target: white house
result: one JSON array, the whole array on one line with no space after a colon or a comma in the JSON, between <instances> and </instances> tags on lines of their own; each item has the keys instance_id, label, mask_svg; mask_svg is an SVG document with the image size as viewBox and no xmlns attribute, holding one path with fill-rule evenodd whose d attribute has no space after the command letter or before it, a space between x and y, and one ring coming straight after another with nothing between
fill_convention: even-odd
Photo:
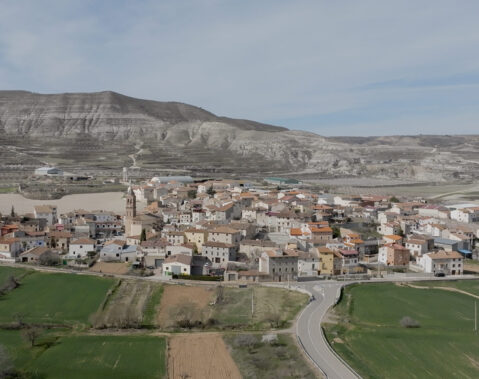
<instances>
[{"instance_id":1,"label":"white house","mask_svg":"<svg viewBox=\"0 0 479 379\"><path fill-rule=\"evenodd\" d=\"M170 276L174 274L177 275L191 275L192 256L182 254L173 255L168 257L163 261L162 266L163 275Z\"/></svg>"},{"instance_id":2,"label":"white house","mask_svg":"<svg viewBox=\"0 0 479 379\"><path fill-rule=\"evenodd\" d=\"M309 277L318 275L319 265L319 255L309 252L298 251L298 276L307 276Z\"/></svg>"},{"instance_id":3,"label":"white house","mask_svg":"<svg viewBox=\"0 0 479 379\"><path fill-rule=\"evenodd\" d=\"M206 241L202 246L201 251L201 255L207 257L212 263L212 268L226 268L228 263L228 262L236 260L236 253L237 249L236 245L228 244L220 242Z\"/></svg>"},{"instance_id":4,"label":"white house","mask_svg":"<svg viewBox=\"0 0 479 379\"><path fill-rule=\"evenodd\" d=\"M426 240L418 239L407 239L405 243L405 247L409 250L412 256L416 258L420 257L428 252L428 244Z\"/></svg>"},{"instance_id":5,"label":"white house","mask_svg":"<svg viewBox=\"0 0 479 379\"><path fill-rule=\"evenodd\" d=\"M479 222L479 207L472 207L468 208L458 209L451 211L450 215L451 219L464 223L472 223Z\"/></svg>"},{"instance_id":6,"label":"white house","mask_svg":"<svg viewBox=\"0 0 479 379\"><path fill-rule=\"evenodd\" d=\"M133 262L137 260L137 245L127 245L125 240L114 240L106 243L100 252L100 257L101 261L114 261L129 262Z\"/></svg>"},{"instance_id":7,"label":"white house","mask_svg":"<svg viewBox=\"0 0 479 379\"><path fill-rule=\"evenodd\" d=\"M463 256L459 252L455 251L448 252L446 251L440 251L438 252L425 254L420 258L418 264L423 267L424 272L429 273L437 274L438 273L443 273L446 275L462 275L463 271Z\"/></svg>"},{"instance_id":8,"label":"white house","mask_svg":"<svg viewBox=\"0 0 479 379\"><path fill-rule=\"evenodd\" d=\"M95 251L96 247L96 244L94 240L87 238L80 238L70 242L69 249L69 258L83 258L87 256L88 252Z\"/></svg>"},{"instance_id":9,"label":"white house","mask_svg":"<svg viewBox=\"0 0 479 379\"><path fill-rule=\"evenodd\" d=\"M47 224L50 225L57 223L57 208L56 206L48 205L39 205L34 207L34 217L37 219L43 219L47 220Z\"/></svg>"}]
</instances>

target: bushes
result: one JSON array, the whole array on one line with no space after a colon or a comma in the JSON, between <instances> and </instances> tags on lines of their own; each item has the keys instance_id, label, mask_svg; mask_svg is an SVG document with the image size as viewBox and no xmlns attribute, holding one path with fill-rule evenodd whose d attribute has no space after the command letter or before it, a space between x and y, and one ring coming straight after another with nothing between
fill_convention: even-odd
<instances>
[{"instance_id":1,"label":"bushes","mask_svg":"<svg viewBox=\"0 0 479 379\"><path fill-rule=\"evenodd\" d=\"M400 325L405 328L418 328L420 327L420 323L416 320L415 320L408 316L404 316L400 321Z\"/></svg>"},{"instance_id":2,"label":"bushes","mask_svg":"<svg viewBox=\"0 0 479 379\"><path fill-rule=\"evenodd\" d=\"M181 275L173 274L172 278L175 279L195 280L204 281L222 281L223 279L222 277L218 276L197 275Z\"/></svg>"}]
</instances>

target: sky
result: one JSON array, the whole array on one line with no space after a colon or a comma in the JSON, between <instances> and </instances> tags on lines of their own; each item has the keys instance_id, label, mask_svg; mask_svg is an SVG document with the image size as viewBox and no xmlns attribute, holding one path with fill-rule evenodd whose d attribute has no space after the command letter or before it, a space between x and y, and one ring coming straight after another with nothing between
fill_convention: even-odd
<instances>
[{"instance_id":1,"label":"sky","mask_svg":"<svg viewBox=\"0 0 479 379\"><path fill-rule=\"evenodd\" d=\"M19 89L42 93L114 91L135 97L163 101L179 101L202 107L218 115L248 119L317 133L325 136L346 135L357 136L411 134L479 134L479 0L407 0L395 1L373 0L134 0L0 0L0 89Z\"/></svg>"}]
</instances>

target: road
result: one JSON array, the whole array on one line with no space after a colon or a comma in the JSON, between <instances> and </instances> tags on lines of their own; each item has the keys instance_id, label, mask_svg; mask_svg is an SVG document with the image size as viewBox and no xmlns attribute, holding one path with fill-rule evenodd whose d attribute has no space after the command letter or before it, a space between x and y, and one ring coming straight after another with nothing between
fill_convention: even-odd
<instances>
[{"instance_id":1,"label":"road","mask_svg":"<svg viewBox=\"0 0 479 379\"><path fill-rule=\"evenodd\" d=\"M296 329L296 333L304 349L309 357L328 379L344 379L356 378L360 377L356 374L344 363L338 357L332 350L322 333L321 327L321 323L328 310L334 303L343 283L323 283L313 282L306 284L302 284L301 287L312 293L316 300L312 301L303 311L297 320Z\"/></svg>"},{"instance_id":2,"label":"road","mask_svg":"<svg viewBox=\"0 0 479 379\"><path fill-rule=\"evenodd\" d=\"M333 351L323 334L320 326L327 312L336 302L340 289L344 285L350 284L353 282L319 281L297 283L294 287L305 290L314 295L315 299L301 313L296 322L296 334L305 352L313 362L328 379L339 379L360 378L360 376L356 373ZM479 279L470 275L465 275L460 277L454 276L437 278L433 277L426 277L423 275L419 274L417 276L399 277L394 277L361 281L355 281L368 283L377 282L395 282L434 281Z\"/></svg>"}]
</instances>

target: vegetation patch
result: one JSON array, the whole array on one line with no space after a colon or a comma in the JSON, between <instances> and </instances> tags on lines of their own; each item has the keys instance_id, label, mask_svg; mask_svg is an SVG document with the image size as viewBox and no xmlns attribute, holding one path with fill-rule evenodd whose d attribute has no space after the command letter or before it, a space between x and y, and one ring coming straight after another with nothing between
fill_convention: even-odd
<instances>
[{"instance_id":1,"label":"vegetation patch","mask_svg":"<svg viewBox=\"0 0 479 379\"><path fill-rule=\"evenodd\" d=\"M39 338L33 347L21 337L21 333L17 331L0 331L0 343L6 350L10 364L26 378L107 378L166 378L166 342L164 338L148 336L60 336L52 334L47 334Z\"/></svg>"},{"instance_id":2,"label":"vegetation patch","mask_svg":"<svg viewBox=\"0 0 479 379\"><path fill-rule=\"evenodd\" d=\"M117 286L110 292L105 302L91 318L91 322L95 328L138 328L144 323L144 311L146 310L154 292L159 286L157 283L135 280L121 280Z\"/></svg>"},{"instance_id":3,"label":"vegetation patch","mask_svg":"<svg viewBox=\"0 0 479 379\"><path fill-rule=\"evenodd\" d=\"M33 272L23 278L19 287L0 298L0 323L7 323L15 321L20 314L26 323L45 324L54 324L63 323L67 324L80 323L87 324L90 314L97 310L114 281L110 279L79 275Z\"/></svg>"},{"instance_id":4,"label":"vegetation patch","mask_svg":"<svg viewBox=\"0 0 479 379\"><path fill-rule=\"evenodd\" d=\"M291 336L282 334L278 335L273 339L264 339L261 335L253 334L242 334L238 335L228 335L223 337L229 347L233 358L238 366L243 377L248 378L314 378L316 377L303 357Z\"/></svg>"},{"instance_id":5,"label":"vegetation patch","mask_svg":"<svg viewBox=\"0 0 479 379\"><path fill-rule=\"evenodd\" d=\"M427 291L385 283L380 284L363 284L345 288L341 302L333 309L338 323L323 325L328 339L335 350L364 378L435 378L440 377L475 378L479 372L479 340L473 332L474 324L474 300L469 296L458 293L433 289ZM430 284L437 285L438 281Z\"/></svg>"}]
</instances>

